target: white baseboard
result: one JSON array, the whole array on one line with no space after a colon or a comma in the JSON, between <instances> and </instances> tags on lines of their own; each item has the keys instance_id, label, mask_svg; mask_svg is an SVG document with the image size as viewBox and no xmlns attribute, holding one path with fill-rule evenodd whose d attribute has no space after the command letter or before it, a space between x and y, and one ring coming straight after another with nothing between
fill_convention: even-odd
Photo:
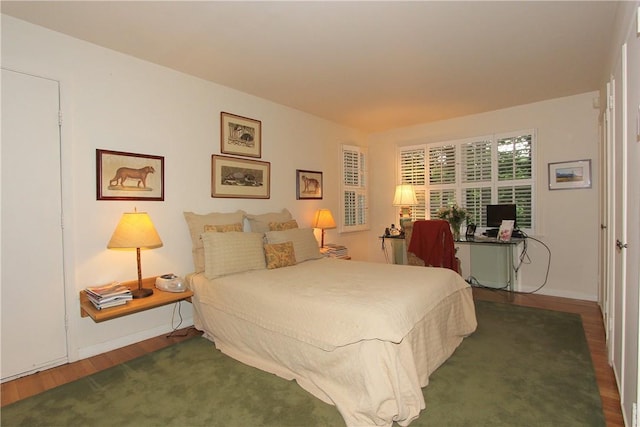
<instances>
[{"instance_id":1,"label":"white baseboard","mask_svg":"<svg viewBox=\"0 0 640 427\"><path fill-rule=\"evenodd\" d=\"M78 360L84 359L90 357L123 347L151 338L170 333L172 329L171 325L164 325L152 329L139 332L135 334L119 337L118 339L105 342L95 345L78 349ZM185 328L193 325L193 318L184 318L182 322L181 328Z\"/></svg>"}]
</instances>

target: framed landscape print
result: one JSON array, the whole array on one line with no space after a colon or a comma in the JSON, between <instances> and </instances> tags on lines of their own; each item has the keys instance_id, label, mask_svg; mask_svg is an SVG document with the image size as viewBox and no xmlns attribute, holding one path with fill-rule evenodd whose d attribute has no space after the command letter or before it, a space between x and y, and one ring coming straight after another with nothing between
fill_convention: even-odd
<instances>
[{"instance_id":1,"label":"framed landscape print","mask_svg":"<svg viewBox=\"0 0 640 427\"><path fill-rule=\"evenodd\" d=\"M270 163L261 161L216 155L212 155L211 197L218 198L251 198L266 199L270 198Z\"/></svg>"},{"instance_id":2,"label":"framed landscape print","mask_svg":"<svg viewBox=\"0 0 640 427\"><path fill-rule=\"evenodd\" d=\"M262 145L261 136L261 121L239 116L224 112L221 112L221 152L224 154L229 154L250 157L260 158Z\"/></svg>"},{"instance_id":3,"label":"framed landscape print","mask_svg":"<svg viewBox=\"0 0 640 427\"><path fill-rule=\"evenodd\" d=\"M296 170L296 197L298 200L305 199L323 199L323 177L322 172L316 171L300 170Z\"/></svg>"},{"instance_id":4,"label":"framed landscape print","mask_svg":"<svg viewBox=\"0 0 640 427\"><path fill-rule=\"evenodd\" d=\"M561 162L549 163L549 190L573 189L591 188L591 159L586 160L582 160Z\"/></svg>"},{"instance_id":5,"label":"framed landscape print","mask_svg":"<svg viewBox=\"0 0 640 427\"><path fill-rule=\"evenodd\" d=\"M97 200L137 200L164 201L164 157L151 155L113 151L97 149L96 154L97 188Z\"/></svg>"}]
</instances>

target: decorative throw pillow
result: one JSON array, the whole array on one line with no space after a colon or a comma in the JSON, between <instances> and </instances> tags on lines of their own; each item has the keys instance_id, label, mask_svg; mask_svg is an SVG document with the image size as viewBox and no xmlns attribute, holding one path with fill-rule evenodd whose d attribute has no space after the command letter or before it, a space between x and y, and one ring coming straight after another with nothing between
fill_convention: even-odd
<instances>
[{"instance_id":1,"label":"decorative throw pillow","mask_svg":"<svg viewBox=\"0 0 640 427\"><path fill-rule=\"evenodd\" d=\"M214 225L208 224L204 226L204 232L227 232L236 231L240 232L243 231L243 227L242 223L234 223L236 224Z\"/></svg>"},{"instance_id":2,"label":"decorative throw pillow","mask_svg":"<svg viewBox=\"0 0 640 427\"><path fill-rule=\"evenodd\" d=\"M230 274L252 270L263 269L266 267L263 245L263 233L238 232L232 231L223 233L217 232L207 232L202 234L202 238L204 250L205 274L207 278L212 279Z\"/></svg>"},{"instance_id":3,"label":"decorative throw pillow","mask_svg":"<svg viewBox=\"0 0 640 427\"><path fill-rule=\"evenodd\" d=\"M271 222L269 223L269 227L270 231L281 231L296 228L298 228L298 224L296 220L294 219L284 222Z\"/></svg>"},{"instance_id":4,"label":"decorative throw pillow","mask_svg":"<svg viewBox=\"0 0 640 427\"><path fill-rule=\"evenodd\" d=\"M288 242L273 244L265 244L264 247L267 269L272 269L295 265L296 261L293 242Z\"/></svg>"},{"instance_id":5,"label":"decorative throw pillow","mask_svg":"<svg viewBox=\"0 0 640 427\"><path fill-rule=\"evenodd\" d=\"M191 212L182 212L187 223L192 241L192 250L195 272L201 272L205 270L204 261L204 254L203 243L200 236L204 231L205 225L220 225L242 223L245 213L244 211L240 210L233 213L217 213L213 212L208 214L198 214Z\"/></svg>"},{"instance_id":6,"label":"decorative throw pillow","mask_svg":"<svg viewBox=\"0 0 640 427\"><path fill-rule=\"evenodd\" d=\"M253 232L265 232L270 231L269 227L269 223L274 222L285 222L291 220L292 216L290 212L285 208L281 212L277 212L254 215L256 214L247 214L246 217L249 223L250 229Z\"/></svg>"},{"instance_id":7,"label":"decorative throw pillow","mask_svg":"<svg viewBox=\"0 0 640 427\"><path fill-rule=\"evenodd\" d=\"M322 256L320 252L318 242L315 237L311 228L299 228L280 231L270 231L265 234L266 241L271 244L278 243L283 243L289 241L293 242L296 260L299 263L311 259L321 258Z\"/></svg>"}]
</instances>

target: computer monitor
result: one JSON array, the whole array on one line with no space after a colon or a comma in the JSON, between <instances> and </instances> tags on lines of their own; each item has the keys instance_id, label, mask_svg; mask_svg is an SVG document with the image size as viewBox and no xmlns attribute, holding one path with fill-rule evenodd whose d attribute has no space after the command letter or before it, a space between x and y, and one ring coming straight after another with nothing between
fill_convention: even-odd
<instances>
[{"instance_id":1,"label":"computer monitor","mask_svg":"<svg viewBox=\"0 0 640 427\"><path fill-rule=\"evenodd\" d=\"M503 220L514 220L514 228L518 227L517 226L516 222L516 204L498 204L496 205L486 205L486 213L487 227L492 228L499 228L501 225Z\"/></svg>"}]
</instances>

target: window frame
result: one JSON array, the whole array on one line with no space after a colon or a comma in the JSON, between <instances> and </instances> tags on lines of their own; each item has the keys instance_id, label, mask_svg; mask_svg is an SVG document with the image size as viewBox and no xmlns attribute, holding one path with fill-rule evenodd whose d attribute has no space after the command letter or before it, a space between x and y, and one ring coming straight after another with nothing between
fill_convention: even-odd
<instances>
[{"instance_id":1,"label":"window frame","mask_svg":"<svg viewBox=\"0 0 640 427\"><path fill-rule=\"evenodd\" d=\"M535 128L520 130L461 139L400 146L396 146L397 168L397 184L413 184L418 198L424 201L422 206L412 209L412 219L430 219L432 214L442 205L432 206L434 190L449 194L453 190L453 201L460 206L467 207L463 197L466 189L478 189L480 194L488 188L490 192L490 202L486 203L486 197L478 203L480 222L477 227L480 232L486 230L486 209L481 209L488 204L497 204L500 189L524 187L530 188L530 226L518 226L528 234L534 234L537 222L536 213L536 202L537 136ZM498 141L510 138L522 137L530 136L529 152L531 169L529 178L523 179L499 180L498 173ZM484 142L490 142L491 154L490 179L469 181L464 180L463 173L463 148L467 143ZM434 184L430 183L430 149L448 146L455 146L454 167L455 179L453 183ZM419 152L422 149L424 154L424 173L406 170L407 161L403 161L403 154L409 152ZM411 176L423 176L424 184L412 182Z\"/></svg>"},{"instance_id":2,"label":"window frame","mask_svg":"<svg viewBox=\"0 0 640 427\"><path fill-rule=\"evenodd\" d=\"M370 220L369 209L370 199L368 191L368 148L355 145L343 144L341 147L341 187L339 233L344 233L368 230L370 229ZM354 181L347 179L347 165L345 161L345 152L353 152L357 153L358 163L356 173L358 177L356 184L350 183ZM348 194L353 194L354 198L354 213L347 212L347 204L346 202ZM347 216L352 214L356 216L354 224L347 220Z\"/></svg>"}]
</instances>

